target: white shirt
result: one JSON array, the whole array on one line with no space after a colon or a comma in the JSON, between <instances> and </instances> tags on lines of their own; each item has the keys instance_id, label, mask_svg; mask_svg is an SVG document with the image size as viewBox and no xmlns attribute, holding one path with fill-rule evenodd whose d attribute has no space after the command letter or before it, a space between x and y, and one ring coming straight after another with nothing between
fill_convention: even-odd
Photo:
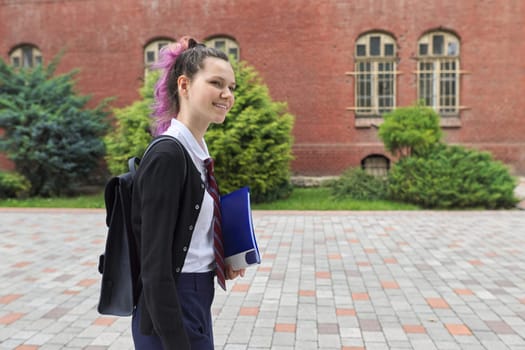
<instances>
[{"instance_id":1,"label":"white shirt","mask_svg":"<svg viewBox=\"0 0 525 350\"><path fill-rule=\"evenodd\" d=\"M211 228L211 224L213 219L213 199L205 189L200 212L195 226L190 244L184 264L182 269L182 273L194 273L207 272L214 269L215 260L214 256L213 235ZM199 143L188 128L182 123L176 119L172 119L171 124L164 134L172 136L178 139L188 152L195 166L201 174L202 181L206 184L206 169L203 161L210 157L205 140L201 140L203 147L201 147Z\"/></svg>"}]
</instances>

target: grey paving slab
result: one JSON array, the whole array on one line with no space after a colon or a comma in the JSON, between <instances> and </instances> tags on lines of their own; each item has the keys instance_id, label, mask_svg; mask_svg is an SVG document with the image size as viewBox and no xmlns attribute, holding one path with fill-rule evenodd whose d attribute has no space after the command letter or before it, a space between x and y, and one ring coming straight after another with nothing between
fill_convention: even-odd
<instances>
[{"instance_id":1,"label":"grey paving slab","mask_svg":"<svg viewBox=\"0 0 525 350\"><path fill-rule=\"evenodd\" d=\"M407 349L525 349L525 212L519 210L494 211L340 212L254 212L254 223L263 259L261 265L248 269L245 278L228 283L228 293L217 290L213 309L216 349ZM0 349L41 350L49 349L120 350L132 349L130 319L102 316L96 312L100 280L96 266L98 257L103 249L106 231L103 210L40 210L0 209Z\"/></svg>"}]
</instances>

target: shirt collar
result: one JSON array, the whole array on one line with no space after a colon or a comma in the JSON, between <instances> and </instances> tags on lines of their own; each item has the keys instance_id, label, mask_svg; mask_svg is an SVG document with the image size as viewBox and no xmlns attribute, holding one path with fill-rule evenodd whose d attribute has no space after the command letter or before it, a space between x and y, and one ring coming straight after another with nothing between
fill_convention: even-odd
<instances>
[{"instance_id":1,"label":"shirt collar","mask_svg":"<svg viewBox=\"0 0 525 350\"><path fill-rule=\"evenodd\" d=\"M206 143L204 139L201 140L203 147L201 147L199 143L195 138L191 132L184 124L177 120L178 119L173 118L169 127L164 134L172 136L177 138L186 148L189 151L197 158L202 162L206 159L210 157Z\"/></svg>"}]
</instances>

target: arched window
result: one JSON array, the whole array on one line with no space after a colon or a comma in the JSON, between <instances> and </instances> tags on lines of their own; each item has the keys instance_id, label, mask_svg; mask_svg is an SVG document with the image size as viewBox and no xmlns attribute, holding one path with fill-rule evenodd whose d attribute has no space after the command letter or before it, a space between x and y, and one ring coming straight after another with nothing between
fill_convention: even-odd
<instances>
[{"instance_id":1,"label":"arched window","mask_svg":"<svg viewBox=\"0 0 525 350\"><path fill-rule=\"evenodd\" d=\"M239 46L236 41L226 37L215 37L205 41L206 46L215 48L222 51L232 57L237 61L240 59L240 53Z\"/></svg>"},{"instance_id":2,"label":"arched window","mask_svg":"<svg viewBox=\"0 0 525 350\"><path fill-rule=\"evenodd\" d=\"M454 35L448 32L440 31L434 31L424 35L419 39L417 51L418 67L417 73L418 77L418 98L424 101L426 105L433 108L439 113L443 115L450 114L458 114L460 106L459 102L460 66L460 43L458 38Z\"/></svg>"},{"instance_id":3,"label":"arched window","mask_svg":"<svg viewBox=\"0 0 525 350\"><path fill-rule=\"evenodd\" d=\"M361 163L363 170L367 173L371 175L383 177L387 176L388 171L390 166L390 162L388 158L382 155L372 154L363 159Z\"/></svg>"},{"instance_id":4,"label":"arched window","mask_svg":"<svg viewBox=\"0 0 525 350\"><path fill-rule=\"evenodd\" d=\"M395 108L396 96L396 43L394 38L387 34L380 32L374 32L360 36L356 42L354 55L355 59L355 71L348 74L355 75L355 107L349 109L355 110L357 116L378 116Z\"/></svg>"},{"instance_id":5,"label":"arched window","mask_svg":"<svg viewBox=\"0 0 525 350\"><path fill-rule=\"evenodd\" d=\"M144 51L144 57L145 75L150 70L151 65L157 61L159 57L159 53L161 48L175 41L168 39L158 39L153 41L152 41L145 46Z\"/></svg>"},{"instance_id":6,"label":"arched window","mask_svg":"<svg viewBox=\"0 0 525 350\"><path fill-rule=\"evenodd\" d=\"M25 68L29 67L33 67L38 64L42 64L42 55L40 50L36 46L29 44L26 44L18 46L9 54L11 63L14 67L21 67Z\"/></svg>"}]
</instances>

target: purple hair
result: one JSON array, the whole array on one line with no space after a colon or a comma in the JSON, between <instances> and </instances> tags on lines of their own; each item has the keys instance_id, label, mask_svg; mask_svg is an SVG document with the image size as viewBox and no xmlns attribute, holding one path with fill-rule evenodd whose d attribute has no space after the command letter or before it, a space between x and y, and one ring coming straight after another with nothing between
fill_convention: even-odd
<instances>
[{"instance_id":1,"label":"purple hair","mask_svg":"<svg viewBox=\"0 0 525 350\"><path fill-rule=\"evenodd\" d=\"M176 43L165 46L160 50L159 59L152 67L154 69L162 69L161 75L155 86L154 95L153 111L151 115L155 120L153 128L153 135L156 136L161 134L168 129L171 123L171 119L176 118L179 111L178 80L179 76L184 75L191 79L198 70L203 67L203 60L207 57L215 57L228 61L228 57L223 52L213 48L208 48L204 45L197 42L188 36L184 36Z\"/></svg>"},{"instance_id":2,"label":"purple hair","mask_svg":"<svg viewBox=\"0 0 525 350\"><path fill-rule=\"evenodd\" d=\"M163 69L161 75L155 85L154 94L155 100L152 107L153 111L151 115L156 121L153 130L153 135L156 136L164 132L169 127L172 118L176 117L177 111L173 111L172 104L173 106L172 99L168 90L168 83L169 77L178 56L188 48L188 37L183 37L178 42L164 46L160 51L159 56L159 60L151 67L154 69Z\"/></svg>"}]
</instances>

